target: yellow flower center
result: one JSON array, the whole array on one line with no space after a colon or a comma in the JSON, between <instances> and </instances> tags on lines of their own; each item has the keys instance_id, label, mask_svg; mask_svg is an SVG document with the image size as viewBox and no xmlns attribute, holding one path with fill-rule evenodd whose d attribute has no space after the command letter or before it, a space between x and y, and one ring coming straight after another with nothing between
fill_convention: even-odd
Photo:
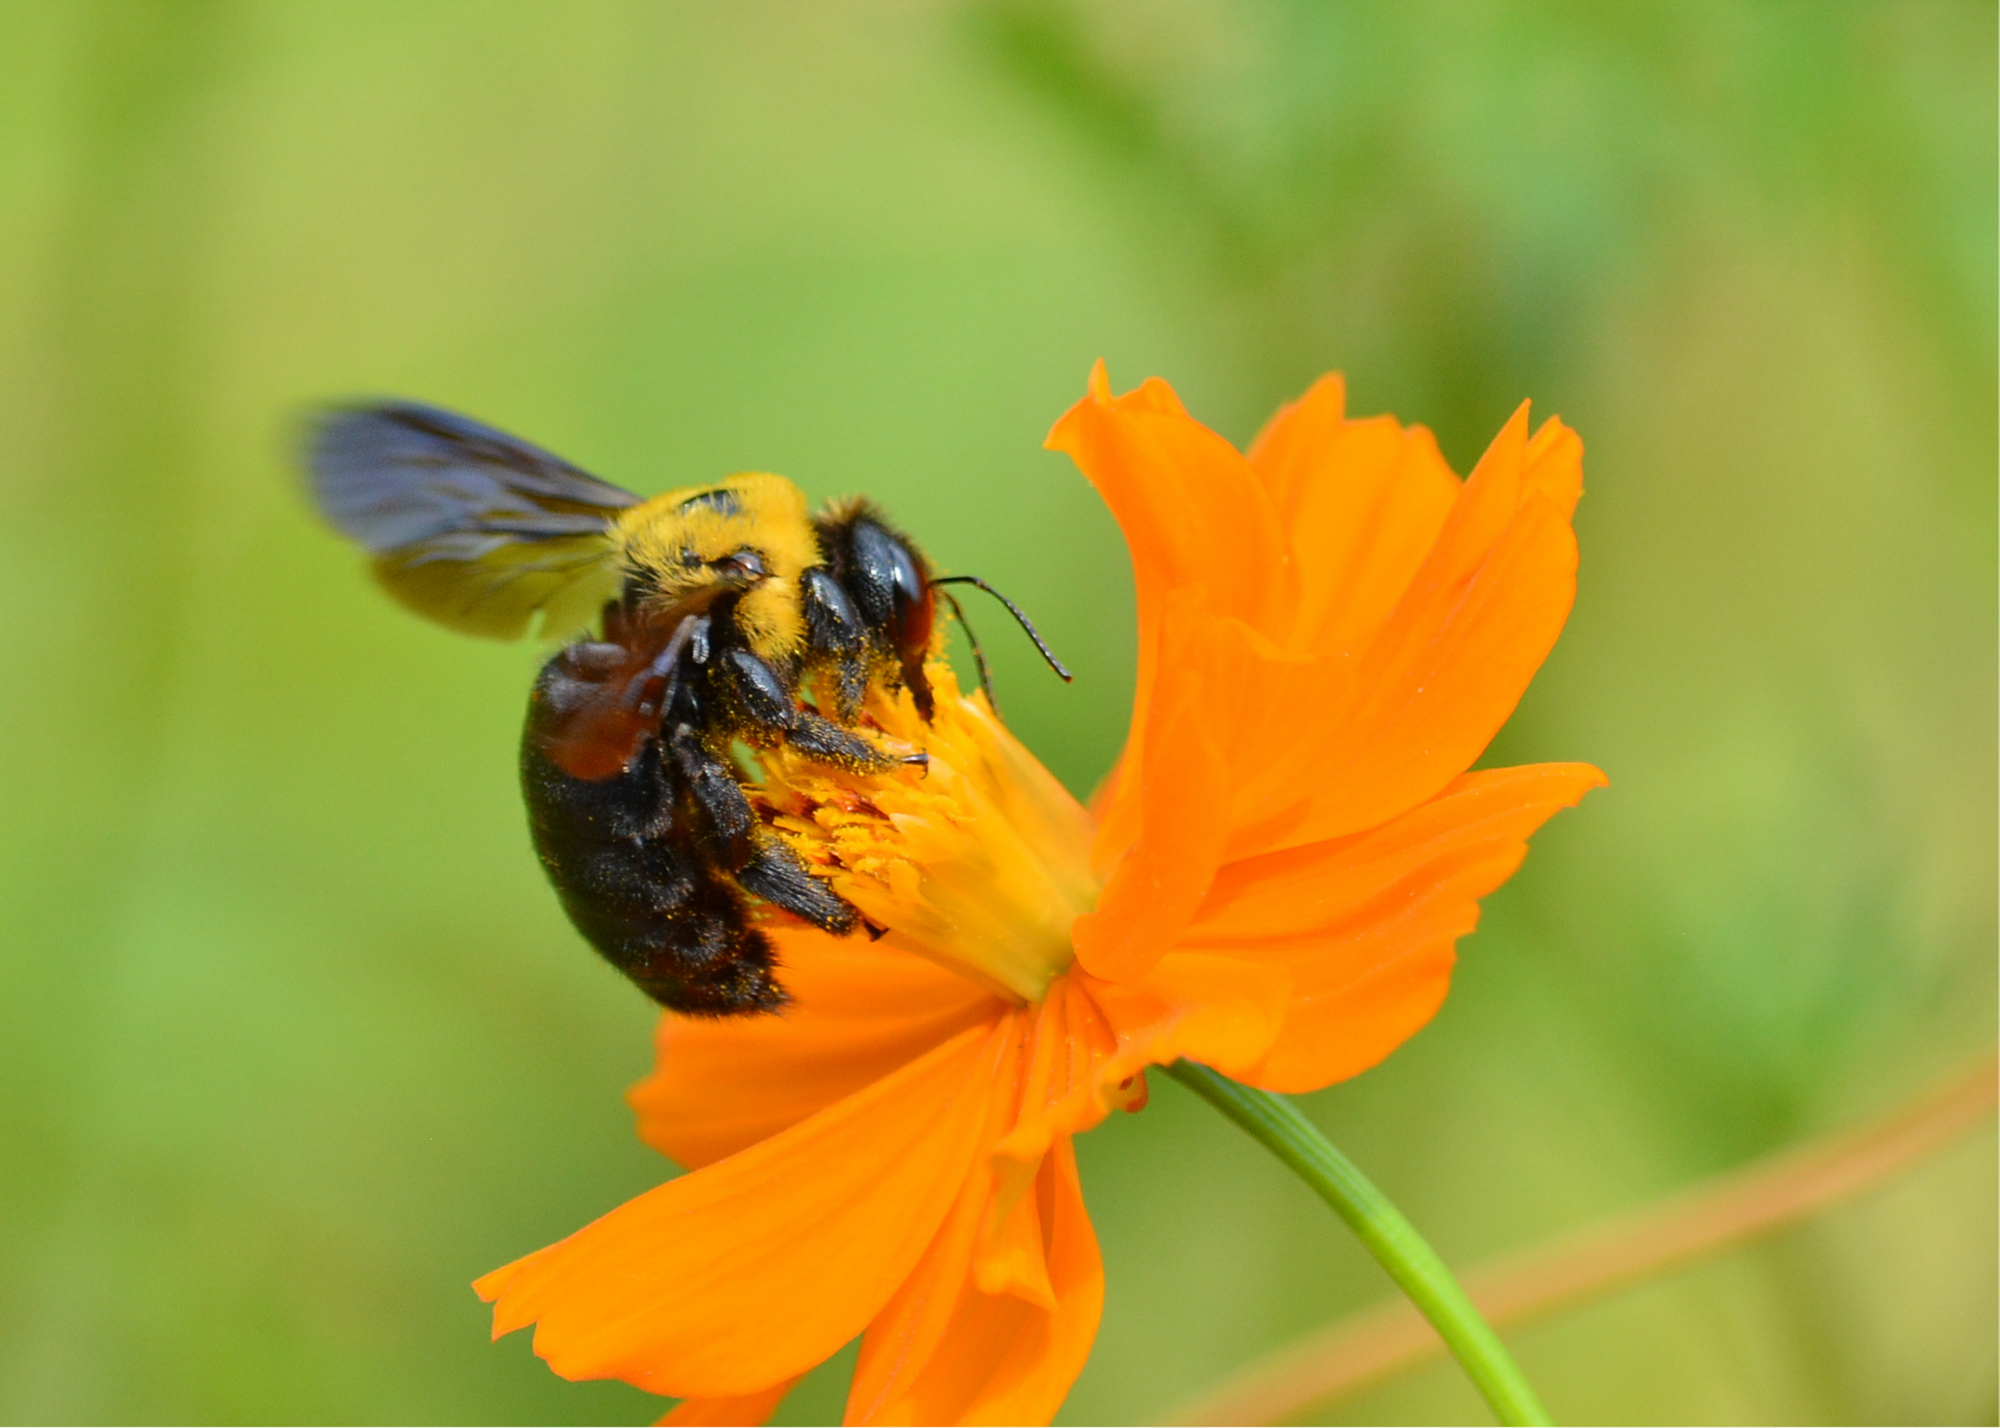
<instances>
[{"instance_id":1,"label":"yellow flower center","mask_svg":"<svg viewBox=\"0 0 2000 1428\"><path fill-rule=\"evenodd\" d=\"M934 721L924 725L907 691L872 691L865 714L896 745L926 751L929 764L864 775L828 768L781 749L759 752L762 782L752 795L766 821L894 946L927 958L1016 1003L1034 1004L1072 963L1071 923L1093 907L1100 888L1088 869L1093 827L1090 815L997 720L983 695L963 696L949 667L936 661L927 668L937 696Z\"/></svg>"}]
</instances>

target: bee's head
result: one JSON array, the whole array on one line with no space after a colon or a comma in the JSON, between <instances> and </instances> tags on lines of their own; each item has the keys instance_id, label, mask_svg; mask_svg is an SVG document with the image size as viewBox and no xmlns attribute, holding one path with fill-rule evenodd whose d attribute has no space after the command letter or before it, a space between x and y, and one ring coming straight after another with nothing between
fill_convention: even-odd
<instances>
[{"instance_id":1,"label":"bee's head","mask_svg":"<svg viewBox=\"0 0 2000 1428\"><path fill-rule=\"evenodd\" d=\"M793 653L803 634L797 594L798 578L817 553L803 492L782 477L761 473L740 473L708 486L671 491L636 506L620 517L629 601L642 615L704 610L732 595L735 622L753 651L769 659Z\"/></svg>"}]
</instances>

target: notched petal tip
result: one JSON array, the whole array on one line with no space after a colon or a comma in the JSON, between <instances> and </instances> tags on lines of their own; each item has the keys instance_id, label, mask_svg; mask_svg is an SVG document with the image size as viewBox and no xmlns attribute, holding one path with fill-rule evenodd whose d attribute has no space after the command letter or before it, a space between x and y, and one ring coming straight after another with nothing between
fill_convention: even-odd
<instances>
[{"instance_id":1,"label":"notched petal tip","mask_svg":"<svg viewBox=\"0 0 2000 1428\"><path fill-rule=\"evenodd\" d=\"M1108 370L1104 359L1100 357L1093 364L1086 381L1086 394L1065 411L1051 427L1043 442L1043 448L1075 454L1089 439L1081 427L1092 412L1108 408L1115 401L1109 385Z\"/></svg>"},{"instance_id":2,"label":"notched petal tip","mask_svg":"<svg viewBox=\"0 0 2000 1428\"><path fill-rule=\"evenodd\" d=\"M1566 519L1570 518L1582 493L1582 461L1584 449L1580 436L1557 417L1549 417L1528 442L1523 453L1523 486L1546 497Z\"/></svg>"}]
</instances>

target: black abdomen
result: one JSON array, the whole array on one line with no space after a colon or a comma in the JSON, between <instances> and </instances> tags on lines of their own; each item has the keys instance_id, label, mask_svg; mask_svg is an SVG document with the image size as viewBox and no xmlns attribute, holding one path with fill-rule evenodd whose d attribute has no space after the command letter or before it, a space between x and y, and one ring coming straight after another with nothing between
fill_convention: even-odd
<instances>
[{"instance_id":1,"label":"black abdomen","mask_svg":"<svg viewBox=\"0 0 2000 1428\"><path fill-rule=\"evenodd\" d=\"M674 782L662 768L660 740L649 737L624 771L608 778L585 780L562 771L542 751L537 719L553 684L567 679L563 655L556 656L538 679L521 754L522 778L534 847L572 923L594 948L656 1001L674 1010L694 1014L724 1015L776 1009L787 1000L774 975L775 956L769 940L750 923L744 897L698 856L682 826L693 810L677 806Z\"/></svg>"}]
</instances>

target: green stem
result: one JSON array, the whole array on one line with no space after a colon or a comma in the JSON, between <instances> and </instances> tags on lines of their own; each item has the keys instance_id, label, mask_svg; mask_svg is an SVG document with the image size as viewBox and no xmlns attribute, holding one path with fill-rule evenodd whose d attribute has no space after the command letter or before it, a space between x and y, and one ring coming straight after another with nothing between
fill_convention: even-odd
<instances>
[{"instance_id":1,"label":"green stem","mask_svg":"<svg viewBox=\"0 0 2000 1428\"><path fill-rule=\"evenodd\" d=\"M1441 1259L1391 1202L1287 1098L1241 1085L1203 1065L1182 1059L1163 1069L1213 1105L1292 1168L1342 1218L1439 1333L1503 1425L1547 1425L1551 1420L1500 1340L1478 1312Z\"/></svg>"}]
</instances>

